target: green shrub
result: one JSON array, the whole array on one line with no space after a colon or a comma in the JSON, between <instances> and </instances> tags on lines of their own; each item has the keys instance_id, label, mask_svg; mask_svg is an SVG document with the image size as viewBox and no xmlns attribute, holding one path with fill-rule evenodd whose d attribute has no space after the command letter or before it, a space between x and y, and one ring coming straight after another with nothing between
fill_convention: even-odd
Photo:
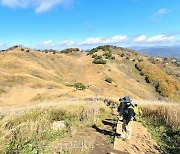
<instances>
[{"instance_id":1,"label":"green shrub","mask_svg":"<svg viewBox=\"0 0 180 154\"><path fill-rule=\"evenodd\" d=\"M180 67L180 61L175 61L174 63L176 67Z\"/></svg>"},{"instance_id":2,"label":"green shrub","mask_svg":"<svg viewBox=\"0 0 180 154\"><path fill-rule=\"evenodd\" d=\"M70 49L65 49L60 52L62 53L69 53L73 51Z\"/></svg>"},{"instance_id":3,"label":"green shrub","mask_svg":"<svg viewBox=\"0 0 180 154\"><path fill-rule=\"evenodd\" d=\"M95 60L102 59L102 56L98 55L100 56L97 56L94 58Z\"/></svg>"},{"instance_id":4,"label":"green shrub","mask_svg":"<svg viewBox=\"0 0 180 154\"><path fill-rule=\"evenodd\" d=\"M106 80L105 81L109 83L112 83L114 80L112 78L108 77L104 79Z\"/></svg>"},{"instance_id":5,"label":"green shrub","mask_svg":"<svg viewBox=\"0 0 180 154\"><path fill-rule=\"evenodd\" d=\"M122 52L121 57L124 57L126 55L123 53Z\"/></svg>"},{"instance_id":6,"label":"green shrub","mask_svg":"<svg viewBox=\"0 0 180 154\"><path fill-rule=\"evenodd\" d=\"M86 86L82 83L75 83L74 86L77 90L85 90L86 88Z\"/></svg>"},{"instance_id":7,"label":"green shrub","mask_svg":"<svg viewBox=\"0 0 180 154\"><path fill-rule=\"evenodd\" d=\"M115 56L112 56L111 59L114 60L115 58Z\"/></svg>"},{"instance_id":8,"label":"green shrub","mask_svg":"<svg viewBox=\"0 0 180 154\"><path fill-rule=\"evenodd\" d=\"M94 59L93 63L96 64L106 64L106 60L100 59Z\"/></svg>"},{"instance_id":9,"label":"green shrub","mask_svg":"<svg viewBox=\"0 0 180 154\"><path fill-rule=\"evenodd\" d=\"M97 54L93 54L92 57L93 58L97 57Z\"/></svg>"},{"instance_id":10,"label":"green shrub","mask_svg":"<svg viewBox=\"0 0 180 154\"><path fill-rule=\"evenodd\" d=\"M139 60L138 58L138 62L142 62L144 60L140 58Z\"/></svg>"},{"instance_id":11,"label":"green shrub","mask_svg":"<svg viewBox=\"0 0 180 154\"><path fill-rule=\"evenodd\" d=\"M95 53L96 52L98 52L98 49L96 48L94 48L88 52L88 55L91 55Z\"/></svg>"},{"instance_id":12,"label":"green shrub","mask_svg":"<svg viewBox=\"0 0 180 154\"><path fill-rule=\"evenodd\" d=\"M69 49L65 49L60 52L62 53L70 53L74 51L80 51L79 48L67 48ZM54 51L53 50L53 52L54 52Z\"/></svg>"},{"instance_id":13,"label":"green shrub","mask_svg":"<svg viewBox=\"0 0 180 154\"><path fill-rule=\"evenodd\" d=\"M110 45L106 45L104 46L100 46L96 49L102 49L103 51L107 51L111 52Z\"/></svg>"},{"instance_id":14,"label":"green shrub","mask_svg":"<svg viewBox=\"0 0 180 154\"><path fill-rule=\"evenodd\" d=\"M111 59L112 57L112 53L107 52L102 55L104 55L106 59Z\"/></svg>"}]
</instances>

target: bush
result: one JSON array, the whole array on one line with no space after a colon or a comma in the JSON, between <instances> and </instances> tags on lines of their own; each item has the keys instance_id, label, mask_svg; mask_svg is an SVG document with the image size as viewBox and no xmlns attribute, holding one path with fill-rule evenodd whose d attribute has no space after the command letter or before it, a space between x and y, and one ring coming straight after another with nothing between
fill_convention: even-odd
<instances>
[{"instance_id":1,"label":"bush","mask_svg":"<svg viewBox=\"0 0 180 154\"><path fill-rule=\"evenodd\" d=\"M110 52L106 52L102 55L104 55L106 59L111 59L112 57L112 53Z\"/></svg>"},{"instance_id":2,"label":"bush","mask_svg":"<svg viewBox=\"0 0 180 154\"><path fill-rule=\"evenodd\" d=\"M106 80L105 81L109 83L112 83L114 80L112 78L108 77L104 79Z\"/></svg>"},{"instance_id":3,"label":"bush","mask_svg":"<svg viewBox=\"0 0 180 154\"><path fill-rule=\"evenodd\" d=\"M64 54L70 53L74 51L80 51L79 48L67 48L69 49L65 49L60 52L62 53L66 53Z\"/></svg>"},{"instance_id":4,"label":"bush","mask_svg":"<svg viewBox=\"0 0 180 154\"><path fill-rule=\"evenodd\" d=\"M92 57L93 58L97 57L97 54L93 54Z\"/></svg>"},{"instance_id":5,"label":"bush","mask_svg":"<svg viewBox=\"0 0 180 154\"><path fill-rule=\"evenodd\" d=\"M178 90L179 92L180 88L180 83L179 81L172 78L162 69L153 64L148 62L149 61L145 61L138 63L135 65L136 69L140 71L140 74L145 76L145 79L147 83L149 83L153 84L156 89L156 91L160 93L163 96L167 97L171 97L175 95Z\"/></svg>"},{"instance_id":6,"label":"bush","mask_svg":"<svg viewBox=\"0 0 180 154\"><path fill-rule=\"evenodd\" d=\"M96 49L103 49L101 50L106 51L111 52L110 45L106 45L104 46L100 46Z\"/></svg>"},{"instance_id":7,"label":"bush","mask_svg":"<svg viewBox=\"0 0 180 154\"><path fill-rule=\"evenodd\" d=\"M106 64L106 60L100 59L94 59L93 63L96 64Z\"/></svg>"},{"instance_id":8,"label":"bush","mask_svg":"<svg viewBox=\"0 0 180 154\"><path fill-rule=\"evenodd\" d=\"M61 51L61 53L65 53L66 54L72 52L72 50L70 49L65 49Z\"/></svg>"},{"instance_id":9,"label":"bush","mask_svg":"<svg viewBox=\"0 0 180 154\"><path fill-rule=\"evenodd\" d=\"M140 58L139 60L138 58L138 62L142 62L144 60Z\"/></svg>"},{"instance_id":10,"label":"bush","mask_svg":"<svg viewBox=\"0 0 180 154\"><path fill-rule=\"evenodd\" d=\"M125 56L123 52L121 55L121 57L124 57Z\"/></svg>"},{"instance_id":11,"label":"bush","mask_svg":"<svg viewBox=\"0 0 180 154\"><path fill-rule=\"evenodd\" d=\"M174 63L176 67L180 67L180 61L175 61Z\"/></svg>"},{"instance_id":12,"label":"bush","mask_svg":"<svg viewBox=\"0 0 180 154\"><path fill-rule=\"evenodd\" d=\"M77 90L85 90L86 88L86 86L82 83L75 83L74 86Z\"/></svg>"},{"instance_id":13,"label":"bush","mask_svg":"<svg viewBox=\"0 0 180 154\"><path fill-rule=\"evenodd\" d=\"M91 55L95 53L96 52L98 52L98 49L96 48L94 48L88 52L88 55Z\"/></svg>"},{"instance_id":14,"label":"bush","mask_svg":"<svg viewBox=\"0 0 180 154\"><path fill-rule=\"evenodd\" d=\"M98 55L100 56L97 56L94 58L95 60L102 59L102 56Z\"/></svg>"},{"instance_id":15,"label":"bush","mask_svg":"<svg viewBox=\"0 0 180 154\"><path fill-rule=\"evenodd\" d=\"M112 60L116 59L115 58L115 56L111 57Z\"/></svg>"}]
</instances>

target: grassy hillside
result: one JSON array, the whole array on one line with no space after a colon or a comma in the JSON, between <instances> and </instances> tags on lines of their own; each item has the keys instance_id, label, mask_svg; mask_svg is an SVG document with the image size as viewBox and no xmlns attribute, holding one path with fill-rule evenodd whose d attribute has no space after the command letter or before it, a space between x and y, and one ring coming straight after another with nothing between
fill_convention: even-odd
<instances>
[{"instance_id":1,"label":"grassy hillside","mask_svg":"<svg viewBox=\"0 0 180 154\"><path fill-rule=\"evenodd\" d=\"M110 109L102 103L105 98L113 102L126 95L130 96L134 103L138 103L142 108L144 117L142 123L149 128L149 131L156 140L159 145L164 152L178 151L179 144L179 104L174 104L163 102L151 103L155 100L160 99L169 100L179 102L179 64L171 59L154 58L143 55L133 50L119 47L109 46L101 46L91 50L89 53L80 51L75 48L66 49L61 52L50 50L40 51L19 47L11 48L4 52L0 53L0 152L7 153L13 151L24 153L32 152L36 153L40 152L51 153L50 149L53 151L59 148L58 142L63 143L70 140L75 141L81 139L90 142L94 141L102 148L107 148L108 145L107 140L113 143L114 139L114 133L117 117L112 118L110 114ZM58 121L65 122L65 128L58 130L54 130L53 124ZM107 118L113 121L112 126L106 126L102 119ZM96 133L101 131L101 135ZM80 149L75 149L82 151L81 146ZM67 153L72 151L63 151ZM143 100L149 100L148 102Z\"/></svg>"},{"instance_id":2,"label":"grassy hillside","mask_svg":"<svg viewBox=\"0 0 180 154\"><path fill-rule=\"evenodd\" d=\"M52 51L37 51L20 47L11 48L6 52L0 53L0 106L19 105L23 105L50 100L57 100L68 98L96 98L94 97L102 98L106 97L117 98L126 95L136 99L150 99L155 100L160 97L153 85L146 83L144 77L140 75L139 71L135 68L135 64L140 62L144 59L149 59L133 50L108 46L102 46L92 50L91 54L87 54L86 52L81 52L75 48L72 48L63 53ZM86 87L85 90L80 90L73 85L77 83L81 83ZM105 60L107 64L98 64L94 63L94 60L100 60ZM110 78L114 81L112 83L106 82L106 78Z\"/></svg>"}]
</instances>

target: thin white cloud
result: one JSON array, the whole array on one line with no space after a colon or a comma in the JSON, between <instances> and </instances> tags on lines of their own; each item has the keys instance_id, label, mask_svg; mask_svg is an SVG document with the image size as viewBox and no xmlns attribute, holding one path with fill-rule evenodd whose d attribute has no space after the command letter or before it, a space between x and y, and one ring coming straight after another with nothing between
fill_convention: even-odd
<instances>
[{"instance_id":1,"label":"thin white cloud","mask_svg":"<svg viewBox=\"0 0 180 154\"><path fill-rule=\"evenodd\" d=\"M37 14L38 13L39 13L47 11L51 9L53 9L51 8L58 4L62 4L66 1L64 0L43 0L41 1L40 2L36 8L35 10Z\"/></svg>"},{"instance_id":2,"label":"thin white cloud","mask_svg":"<svg viewBox=\"0 0 180 154\"><path fill-rule=\"evenodd\" d=\"M162 8L160 9L153 15L157 16L161 15L166 14L170 11L169 10L165 8Z\"/></svg>"},{"instance_id":3,"label":"thin white cloud","mask_svg":"<svg viewBox=\"0 0 180 154\"><path fill-rule=\"evenodd\" d=\"M38 44L33 45L32 44L33 48L46 49L56 49L58 50L71 47L76 47L86 49L90 49L91 47L95 47L101 45L113 45L126 47L131 46L139 46L137 45L143 46L147 46L166 45L164 46L173 45L180 45L180 37L177 37L180 35L160 34L159 35L151 36L144 35L134 36L118 35L110 37L96 37L88 38L84 40L76 42L77 41L69 40L64 40L60 42L54 41L50 39ZM4 44L2 43L4 42L0 43L0 49L4 49L11 45ZM25 46L27 45L23 44L21 45Z\"/></svg>"},{"instance_id":4,"label":"thin white cloud","mask_svg":"<svg viewBox=\"0 0 180 154\"><path fill-rule=\"evenodd\" d=\"M39 13L47 11L58 5L62 5L65 6L69 5L74 1L72 0L0 0L0 4L11 8L25 8L32 7L34 8L36 13Z\"/></svg>"},{"instance_id":5,"label":"thin white cloud","mask_svg":"<svg viewBox=\"0 0 180 154\"><path fill-rule=\"evenodd\" d=\"M142 36L139 36L133 40L136 42L141 42L146 41L148 37L145 35L140 35Z\"/></svg>"},{"instance_id":6,"label":"thin white cloud","mask_svg":"<svg viewBox=\"0 0 180 154\"><path fill-rule=\"evenodd\" d=\"M133 42L138 43L160 43L171 42L175 40L175 37L171 35L170 35L160 34L162 35L151 36L153 37L148 37L145 35L138 36L138 37L133 40Z\"/></svg>"},{"instance_id":7,"label":"thin white cloud","mask_svg":"<svg viewBox=\"0 0 180 154\"><path fill-rule=\"evenodd\" d=\"M123 35L118 35L116 36L104 38L100 37L96 38L88 38L84 41L79 44L81 45L91 45L102 44L106 44L119 43L124 41L127 40L127 36Z\"/></svg>"},{"instance_id":8,"label":"thin white cloud","mask_svg":"<svg viewBox=\"0 0 180 154\"><path fill-rule=\"evenodd\" d=\"M75 44L75 42L74 41L66 40L67 41L63 41L59 44L62 46L70 46Z\"/></svg>"},{"instance_id":9,"label":"thin white cloud","mask_svg":"<svg viewBox=\"0 0 180 154\"><path fill-rule=\"evenodd\" d=\"M46 40L48 41L44 41L44 42L40 44L43 46L47 46L45 47L49 46L53 46L55 43L51 40Z\"/></svg>"},{"instance_id":10,"label":"thin white cloud","mask_svg":"<svg viewBox=\"0 0 180 154\"><path fill-rule=\"evenodd\" d=\"M174 36L158 35L156 36L151 37L146 41L148 42L152 42L150 43L155 42L163 42L172 41L174 38Z\"/></svg>"},{"instance_id":11,"label":"thin white cloud","mask_svg":"<svg viewBox=\"0 0 180 154\"><path fill-rule=\"evenodd\" d=\"M7 6L11 8L16 8L16 7L20 8L24 8L25 7L29 4L30 0L0 0L1 4Z\"/></svg>"},{"instance_id":12,"label":"thin white cloud","mask_svg":"<svg viewBox=\"0 0 180 154\"><path fill-rule=\"evenodd\" d=\"M156 12L154 14L152 18L152 21L155 22L160 22L162 19L163 15L164 15L170 12L171 11L165 8L162 8L160 9Z\"/></svg>"},{"instance_id":13,"label":"thin white cloud","mask_svg":"<svg viewBox=\"0 0 180 154\"><path fill-rule=\"evenodd\" d=\"M90 45L99 44L101 42L101 38L87 38L86 40L80 43L80 45Z\"/></svg>"}]
</instances>

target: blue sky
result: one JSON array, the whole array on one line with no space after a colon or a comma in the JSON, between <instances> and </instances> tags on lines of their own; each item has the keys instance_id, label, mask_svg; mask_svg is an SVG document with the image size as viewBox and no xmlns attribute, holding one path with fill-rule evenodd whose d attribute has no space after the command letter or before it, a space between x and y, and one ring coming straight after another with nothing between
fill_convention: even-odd
<instances>
[{"instance_id":1,"label":"blue sky","mask_svg":"<svg viewBox=\"0 0 180 154\"><path fill-rule=\"evenodd\" d=\"M14 45L19 44L29 47L36 48L51 48L60 49L70 47L88 48L104 44L109 44L123 46L127 47L134 46L170 45L180 45L180 0L0 0L0 48L3 48Z\"/></svg>"}]
</instances>

